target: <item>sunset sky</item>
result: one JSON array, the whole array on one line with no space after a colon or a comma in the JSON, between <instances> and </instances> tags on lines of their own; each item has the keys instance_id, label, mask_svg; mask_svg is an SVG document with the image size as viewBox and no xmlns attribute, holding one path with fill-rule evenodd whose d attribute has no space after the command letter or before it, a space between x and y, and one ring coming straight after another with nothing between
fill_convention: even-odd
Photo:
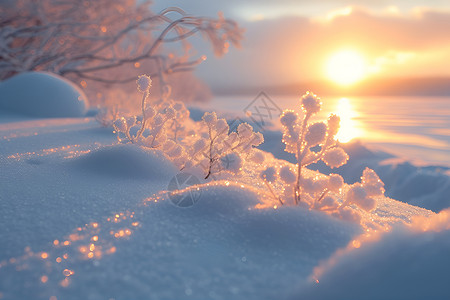
<instances>
[{"instance_id":1,"label":"sunset sky","mask_svg":"<svg viewBox=\"0 0 450 300\"><path fill-rule=\"evenodd\" d=\"M197 71L197 75L213 87L233 87L289 84L314 80L327 80L336 84L345 86L354 85L365 79L379 78L450 77L450 3L446 0L419 1L415 0L401 1L355 1L341 0L315 1L293 0L274 1L264 0L226 1L188 0L165 1L159 0L154 5L154 9L159 10L167 6L178 6L193 14L215 16L219 10L227 17L234 19L245 29L244 39L240 50L231 49L230 53L221 59L215 59L211 53L207 53L209 58Z\"/></svg>"}]
</instances>

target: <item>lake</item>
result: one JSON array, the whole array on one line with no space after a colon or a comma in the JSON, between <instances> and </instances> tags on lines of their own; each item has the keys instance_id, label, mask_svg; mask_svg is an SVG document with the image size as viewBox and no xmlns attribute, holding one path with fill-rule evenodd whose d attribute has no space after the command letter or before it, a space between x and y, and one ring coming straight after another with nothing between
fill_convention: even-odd
<instances>
[{"instance_id":1,"label":"lake","mask_svg":"<svg viewBox=\"0 0 450 300\"><path fill-rule=\"evenodd\" d=\"M337 113L341 118L341 130L338 135L341 142L347 142L353 139L359 139L370 147L386 151L420 165L441 165L450 166L450 97L325 97L321 99L323 104L321 113L317 116L317 120L325 118L331 113ZM281 126L274 114L278 109L299 109L299 97L282 95L256 95L252 96L217 96L208 105L210 109L232 112L243 119L250 110L253 117L266 120L272 119L276 128ZM277 108L269 112L268 107Z\"/></svg>"}]
</instances>

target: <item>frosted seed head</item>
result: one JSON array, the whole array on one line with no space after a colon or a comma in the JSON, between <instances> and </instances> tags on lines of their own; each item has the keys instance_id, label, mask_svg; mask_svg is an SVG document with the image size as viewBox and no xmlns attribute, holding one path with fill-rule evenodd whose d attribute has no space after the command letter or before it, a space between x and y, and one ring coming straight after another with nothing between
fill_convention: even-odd
<instances>
[{"instance_id":1,"label":"frosted seed head","mask_svg":"<svg viewBox=\"0 0 450 300\"><path fill-rule=\"evenodd\" d=\"M265 158L264 154L260 151L253 151L253 152L250 158L254 163L261 164L264 162Z\"/></svg>"},{"instance_id":2,"label":"frosted seed head","mask_svg":"<svg viewBox=\"0 0 450 300\"><path fill-rule=\"evenodd\" d=\"M370 211L376 208L377 201L373 198L371 197L367 197L356 203L354 203L362 209L366 211Z\"/></svg>"},{"instance_id":3,"label":"frosted seed head","mask_svg":"<svg viewBox=\"0 0 450 300\"><path fill-rule=\"evenodd\" d=\"M287 127L292 127L296 122L298 118L298 115L292 110L285 110L280 117L280 120L281 124Z\"/></svg>"},{"instance_id":4,"label":"frosted seed head","mask_svg":"<svg viewBox=\"0 0 450 300\"><path fill-rule=\"evenodd\" d=\"M264 180L268 181L269 182L274 182L276 179L276 175L277 173L275 168L273 167L268 167L263 171L261 172L260 177Z\"/></svg>"},{"instance_id":5,"label":"frosted seed head","mask_svg":"<svg viewBox=\"0 0 450 300\"><path fill-rule=\"evenodd\" d=\"M339 190L343 187L344 183L344 181L342 177L340 175L336 174L330 174L329 178L328 179L328 184L327 186L328 190L329 190L333 192L339 192Z\"/></svg>"},{"instance_id":6,"label":"frosted seed head","mask_svg":"<svg viewBox=\"0 0 450 300\"><path fill-rule=\"evenodd\" d=\"M301 185L304 191L309 194L314 194L316 192L315 189L314 180L311 178L303 178L301 182Z\"/></svg>"},{"instance_id":7,"label":"frosted seed head","mask_svg":"<svg viewBox=\"0 0 450 300\"><path fill-rule=\"evenodd\" d=\"M334 114L331 114L328 119L328 124L329 136L333 137L338 133L340 126L340 117Z\"/></svg>"},{"instance_id":8,"label":"frosted seed head","mask_svg":"<svg viewBox=\"0 0 450 300\"><path fill-rule=\"evenodd\" d=\"M242 170L243 162L242 158L237 154L237 153L233 152L221 157L220 160L221 168L228 171L236 174L240 172Z\"/></svg>"},{"instance_id":9,"label":"frosted seed head","mask_svg":"<svg viewBox=\"0 0 450 300\"><path fill-rule=\"evenodd\" d=\"M347 192L346 196L346 200L347 202L356 204L359 202L364 200L367 196L365 189L358 183L355 184L350 187L350 188Z\"/></svg>"},{"instance_id":10,"label":"frosted seed head","mask_svg":"<svg viewBox=\"0 0 450 300\"><path fill-rule=\"evenodd\" d=\"M263 143L264 141L264 137L262 133L258 132L256 132L256 134L255 132L251 141L251 145L256 147Z\"/></svg>"},{"instance_id":11,"label":"frosted seed head","mask_svg":"<svg viewBox=\"0 0 450 300\"><path fill-rule=\"evenodd\" d=\"M235 132L231 132L228 137L227 137L225 141L226 143L227 144L231 146L238 141L239 138L237 133Z\"/></svg>"},{"instance_id":12,"label":"frosted seed head","mask_svg":"<svg viewBox=\"0 0 450 300\"><path fill-rule=\"evenodd\" d=\"M307 142L308 146L308 147L312 147L322 143L325 141L327 129L327 125L326 124L322 122L318 122L313 124L309 126L307 132L305 136L305 141Z\"/></svg>"},{"instance_id":13,"label":"frosted seed head","mask_svg":"<svg viewBox=\"0 0 450 300\"><path fill-rule=\"evenodd\" d=\"M320 111L321 107L321 105L320 98L314 94L308 91L305 95L302 96L301 101L302 108L309 114L314 114Z\"/></svg>"},{"instance_id":14,"label":"frosted seed head","mask_svg":"<svg viewBox=\"0 0 450 300\"><path fill-rule=\"evenodd\" d=\"M217 120L216 127L217 133L221 135L228 134L229 130L229 126L225 119L222 118L222 119Z\"/></svg>"},{"instance_id":15,"label":"frosted seed head","mask_svg":"<svg viewBox=\"0 0 450 300\"><path fill-rule=\"evenodd\" d=\"M361 178L361 182L367 193L369 197L375 196L379 196L384 195L385 190L384 188L384 184L380 179L374 170L370 169L371 168L367 168L363 171L363 175Z\"/></svg>"},{"instance_id":16,"label":"frosted seed head","mask_svg":"<svg viewBox=\"0 0 450 300\"><path fill-rule=\"evenodd\" d=\"M115 129L121 132L125 133L128 129L127 123L125 118L123 117L120 118L114 121L114 125Z\"/></svg>"},{"instance_id":17,"label":"frosted seed head","mask_svg":"<svg viewBox=\"0 0 450 300\"><path fill-rule=\"evenodd\" d=\"M210 128L212 128L216 126L217 120L217 116L215 112L210 113L206 111L202 118L206 125Z\"/></svg>"},{"instance_id":18,"label":"frosted seed head","mask_svg":"<svg viewBox=\"0 0 450 300\"><path fill-rule=\"evenodd\" d=\"M315 178L313 182L314 193L320 193L326 189L327 188L328 180L327 178Z\"/></svg>"},{"instance_id":19,"label":"frosted seed head","mask_svg":"<svg viewBox=\"0 0 450 300\"><path fill-rule=\"evenodd\" d=\"M146 92L150 89L152 82L151 77L144 74L139 76L136 82L138 87L137 87L140 92Z\"/></svg>"},{"instance_id":20,"label":"frosted seed head","mask_svg":"<svg viewBox=\"0 0 450 300\"><path fill-rule=\"evenodd\" d=\"M339 148L333 148L329 150L326 151L322 159L325 163L327 165L332 168L336 168L341 166L345 164L349 158L347 154L343 149L338 147Z\"/></svg>"},{"instance_id":21,"label":"frosted seed head","mask_svg":"<svg viewBox=\"0 0 450 300\"><path fill-rule=\"evenodd\" d=\"M250 138L253 132L253 127L247 123L240 123L237 128L237 132L240 138L243 139Z\"/></svg>"},{"instance_id":22,"label":"frosted seed head","mask_svg":"<svg viewBox=\"0 0 450 300\"><path fill-rule=\"evenodd\" d=\"M291 170L289 166L283 166L280 170L279 174L280 178L283 182L287 184L291 184L295 182L296 181L296 177L295 173Z\"/></svg>"},{"instance_id":23,"label":"frosted seed head","mask_svg":"<svg viewBox=\"0 0 450 300\"><path fill-rule=\"evenodd\" d=\"M337 201L335 197L330 195L326 195L320 202L321 202L321 206L325 208L325 207L328 208L334 209L338 207L338 205Z\"/></svg>"},{"instance_id":24,"label":"frosted seed head","mask_svg":"<svg viewBox=\"0 0 450 300\"><path fill-rule=\"evenodd\" d=\"M168 119L174 119L176 116L176 110L171 106L170 106L165 109L165 114Z\"/></svg>"}]
</instances>

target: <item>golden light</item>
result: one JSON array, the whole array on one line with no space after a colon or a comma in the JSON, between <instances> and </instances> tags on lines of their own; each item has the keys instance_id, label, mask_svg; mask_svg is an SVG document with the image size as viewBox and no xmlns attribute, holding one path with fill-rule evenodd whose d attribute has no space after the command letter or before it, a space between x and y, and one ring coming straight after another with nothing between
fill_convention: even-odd
<instances>
[{"instance_id":1,"label":"golden light","mask_svg":"<svg viewBox=\"0 0 450 300\"><path fill-rule=\"evenodd\" d=\"M354 120L357 114L353 109L348 98L341 98L337 105L336 113L340 118L340 128L335 138L342 143L346 143L355 138L361 136L362 132L358 125L357 121Z\"/></svg>"},{"instance_id":2,"label":"golden light","mask_svg":"<svg viewBox=\"0 0 450 300\"><path fill-rule=\"evenodd\" d=\"M326 64L326 69L327 77L333 81L339 84L344 85L349 85L354 83L364 78L367 72L368 67L365 60L361 54L356 51L352 50L341 50L331 56L328 60Z\"/></svg>"}]
</instances>

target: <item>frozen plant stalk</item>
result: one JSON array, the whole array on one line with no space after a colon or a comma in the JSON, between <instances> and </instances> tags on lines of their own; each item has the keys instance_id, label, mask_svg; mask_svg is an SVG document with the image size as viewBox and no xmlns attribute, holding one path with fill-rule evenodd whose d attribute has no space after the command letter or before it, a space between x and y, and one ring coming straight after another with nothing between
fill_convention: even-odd
<instances>
[{"instance_id":1,"label":"frozen plant stalk","mask_svg":"<svg viewBox=\"0 0 450 300\"><path fill-rule=\"evenodd\" d=\"M301 201L302 189L302 168L313 163L323 160L326 164L332 168L338 167L346 163L348 156L343 149L336 145L335 137L339 129L340 118L336 114L331 114L326 122L319 122L308 124L311 118L320 111L321 107L320 98L308 91L301 99L302 116L292 110L285 110L280 118L281 123L283 126L283 141L286 146L285 151L295 154L297 162L296 179L294 186L294 203L298 205ZM317 151L312 151L313 146Z\"/></svg>"}]
</instances>

